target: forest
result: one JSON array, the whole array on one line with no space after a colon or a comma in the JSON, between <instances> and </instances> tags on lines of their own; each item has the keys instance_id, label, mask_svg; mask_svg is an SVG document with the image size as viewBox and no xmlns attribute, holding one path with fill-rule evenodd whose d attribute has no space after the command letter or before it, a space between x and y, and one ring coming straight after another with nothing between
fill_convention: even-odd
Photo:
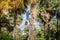
<instances>
[{"instance_id":1,"label":"forest","mask_svg":"<svg viewBox=\"0 0 60 40\"><path fill-rule=\"evenodd\" d=\"M60 0L0 0L0 40L60 40Z\"/></svg>"}]
</instances>

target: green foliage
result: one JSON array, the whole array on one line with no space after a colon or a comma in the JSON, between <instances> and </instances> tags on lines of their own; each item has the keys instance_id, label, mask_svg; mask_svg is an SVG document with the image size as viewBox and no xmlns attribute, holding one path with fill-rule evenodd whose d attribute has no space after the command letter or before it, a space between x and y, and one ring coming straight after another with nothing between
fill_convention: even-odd
<instances>
[{"instance_id":1,"label":"green foliage","mask_svg":"<svg viewBox=\"0 0 60 40\"><path fill-rule=\"evenodd\" d=\"M12 34L7 31L6 28L2 28L2 30L0 30L0 40L13 40L13 38Z\"/></svg>"},{"instance_id":2,"label":"green foliage","mask_svg":"<svg viewBox=\"0 0 60 40\"><path fill-rule=\"evenodd\" d=\"M18 23L18 22L21 23L22 20L22 16L20 15L25 12L25 8L26 8L27 4L34 4L38 2L38 0L27 0L25 1L25 0L15 0L13 4L13 1L10 1L10 0L2 0L0 1L0 8L1 10L0 11L1 11L5 9L9 11L9 13L7 15L5 15L6 18L3 18L4 16L2 16L3 19L0 18L0 27L3 27L1 25L3 25L4 27L8 27L8 26L4 26L4 25L10 25L10 26L13 26L15 24L13 22L14 21L13 15L14 15L14 9L15 9L15 13L18 15L16 16L17 18L16 18L16 21ZM40 25L41 25L41 20L42 20L42 14L44 14L45 11L46 11L47 7L48 9L52 9L53 10L58 3L58 7L57 8L59 7L60 8L59 3L60 3L60 0L57 0L58 2L57 4L55 0L50 0L48 1L48 0L41 0L41 2L39 0L40 4L39 4L39 10L41 13L40 12L37 18L38 21L40 22ZM16 38L13 37L12 33L9 32L3 28L3 30L0 30L0 40L15 40ZM44 37L44 30L43 31L41 30L41 31L39 31L37 30L38 32L36 34L35 40L46 40L47 36L46 37ZM17 40L28 40L28 38L27 37L29 37L28 33L29 34L29 28L28 27L27 28L26 27L24 31L26 32L27 35L24 35L24 36L21 35L22 33L20 33ZM57 23L55 19L50 21L50 23L46 23L49 24L51 29L55 29ZM57 31L59 36L58 36L59 37L59 40L60 40L60 23L58 23L58 31ZM49 36L49 40L51 40L50 32L47 34ZM5 21L5 22L9 20L9 23L5 24L3 21ZM5 14L3 12L0 13L0 15ZM54 38L56 35L53 33ZM2 20L3 24L1 23ZM55 33L56 31L54 30ZM54 16L55 14L53 14ZM9 9L11 9L9 10ZM14 7L15 6L15 7ZM53 18L53 17L52 17ZM7 18L7 19L6 18ZM6 20L5 19L6 19ZM54 20L55 20L55 21ZM54 23L53 23L54 22ZM20 24L19 24L20 25ZM41 26L42 27L42 26ZM10 29L10 28L9 28ZM43 28L44 29L44 28ZM52 30L53 31L53 30ZM20 31L19 31L20 32ZM47 32L46 32L47 33ZM55 39L54 40L55 40Z\"/></svg>"},{"instance_id":3,"label":"green foliage","mask_svg":"<svg viewBox=\"0 0 60 40\"><path fill-rule=\"evenodd\" d=\"M58 21L58 39L60 40L60 21Z\"/></svg>"},{"instance_id":4,"label":"green foliage","mask_svg":"<svg viewBox=\"0 0 60 40\"><path fill-rule=\"evenodd\" d=\"M15 40L17 38L13 37L13 36L11 32L7 31L7 30L4 26L0 31L0 40ZM27 37L26 39L27 35L23 36L20 34L19 33L17 40L22 40L27 39ZM17 30L20 32L22 30Z\"/></svg>"},{"instance_id":5,"label":"green foliage","mask_svg":"<svg viewBox=\"0 0 60 40\"><path fill-rule=\"evenodd\" d=\"M38 31L36 35L35 40L45 40L44 35L44 31L42 30L40 31Z\"/></svg>"}]
</instances>

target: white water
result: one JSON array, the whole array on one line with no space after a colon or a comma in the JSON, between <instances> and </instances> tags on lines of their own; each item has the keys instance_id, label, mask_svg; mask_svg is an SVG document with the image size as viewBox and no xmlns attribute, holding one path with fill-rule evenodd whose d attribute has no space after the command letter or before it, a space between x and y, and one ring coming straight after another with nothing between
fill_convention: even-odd
<instances>
[{"instance_id":1,"label":"white water","mask_svg":"<svg viewBox=\"0 0 60 40\"><path fill-rule=\"evenodd\" d=\"M30 5L28 5L25 13L22 14L23 19L22 22L19 27L21 30L24 30L25 26L26 27L25 23L27 19L26 18L26 12L29 11L30 13ZM40 29L39 22L38 23L35 19L34 21L34 24L36 28L36 29ZM28 23L28 25L29 25L29 24Z\"/></svg>"}]
</instances>

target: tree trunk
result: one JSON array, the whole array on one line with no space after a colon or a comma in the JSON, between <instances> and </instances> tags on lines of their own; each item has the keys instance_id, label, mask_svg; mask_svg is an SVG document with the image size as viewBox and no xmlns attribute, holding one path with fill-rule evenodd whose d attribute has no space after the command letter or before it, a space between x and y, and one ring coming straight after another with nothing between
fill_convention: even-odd
<instances>
[{"instance_id":1,"label":"tree trunk","mask_svg":"<svg viewBox=\"0 0 60 40\"><path fill-rule=\"evenodd\" d=\"M13 36L14 38L15 36L15 40L17 40L17 29L18 29L16 25L17 14L16 11L17 11L15 7L13 10L13 12L14 22L13 20L14 25Z\"/></svg>"},{"instance_id":2,"label":"tree trunk","mask_svg":"<svg viewBox=\"0 0 60 40\"><path fill-rule=\"evenodd\" d=\"M13 36L14 38L16 35L16 17L15 8L14 11L14 15L13 13L14 21L13 20L14 25Z\"/></svg>"},{"instance_id":3,"label":"tree trunk","mask_svg":"<svg viewBox=\"0 0 60 40\"><path fill-rule=\"evenodd\" d=\"M29 32L29 40L34 40L35 36L35 31L34 22L33 13L31 12L32 10L31 9L35 7L33 7L31 5L30 14L31 18L29 18L30 25Z\"/></svg>"},{"instance_id":4,"label":"tree trunk","mask_svg":"<svg viewBox=\"0 0 60 40\"><path fill-rule=\"evenodd\" d=\"M15 40L17 40L17 29L16 22L17 16L17 12L16 8L17 10L16 5L17 4L13 4L14 9L13 7L13 12L14 22L13 20L14 25L13 36L14 38L15 36ZM15 0L13 0L13 3L15 3Z\"/></svg>"},{"instance_id":5,"label":"tree trunk","mask_svg":"<svg viewBox=\"0 0 60 40\"><path fill-rule=\"evenodd\" d=\"M34 40L35 35L34 26L34 19L32 18L30 19L30 23L29 34L29 40Z\"/></svg>"}]
</instances>

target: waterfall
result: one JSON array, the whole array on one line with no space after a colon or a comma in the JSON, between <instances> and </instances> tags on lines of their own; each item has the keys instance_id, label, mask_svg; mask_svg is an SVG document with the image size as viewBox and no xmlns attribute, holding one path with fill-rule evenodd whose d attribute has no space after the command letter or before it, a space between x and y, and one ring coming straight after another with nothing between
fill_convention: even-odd
<instances>
[{"instance_id":1,"label":"waterfall","mask_svg":"<svg viewBox=\"0 0 60 40\"><path fill-rule=\"evenodd\" d=\"M26 28L25 22L29 19L27 18L31 18L30 13L29 15L30 11L30 5L27 5L26 11L27 12L23 13L22 14L23 19L22 22L19 27L21 30L24 30L25 26ZM38 23L35 19L34 22L34 24L37 29L40 29L39 22ZM28 24L26 25L29 25L29 21Z\"/></svg>"}]
</instances>

